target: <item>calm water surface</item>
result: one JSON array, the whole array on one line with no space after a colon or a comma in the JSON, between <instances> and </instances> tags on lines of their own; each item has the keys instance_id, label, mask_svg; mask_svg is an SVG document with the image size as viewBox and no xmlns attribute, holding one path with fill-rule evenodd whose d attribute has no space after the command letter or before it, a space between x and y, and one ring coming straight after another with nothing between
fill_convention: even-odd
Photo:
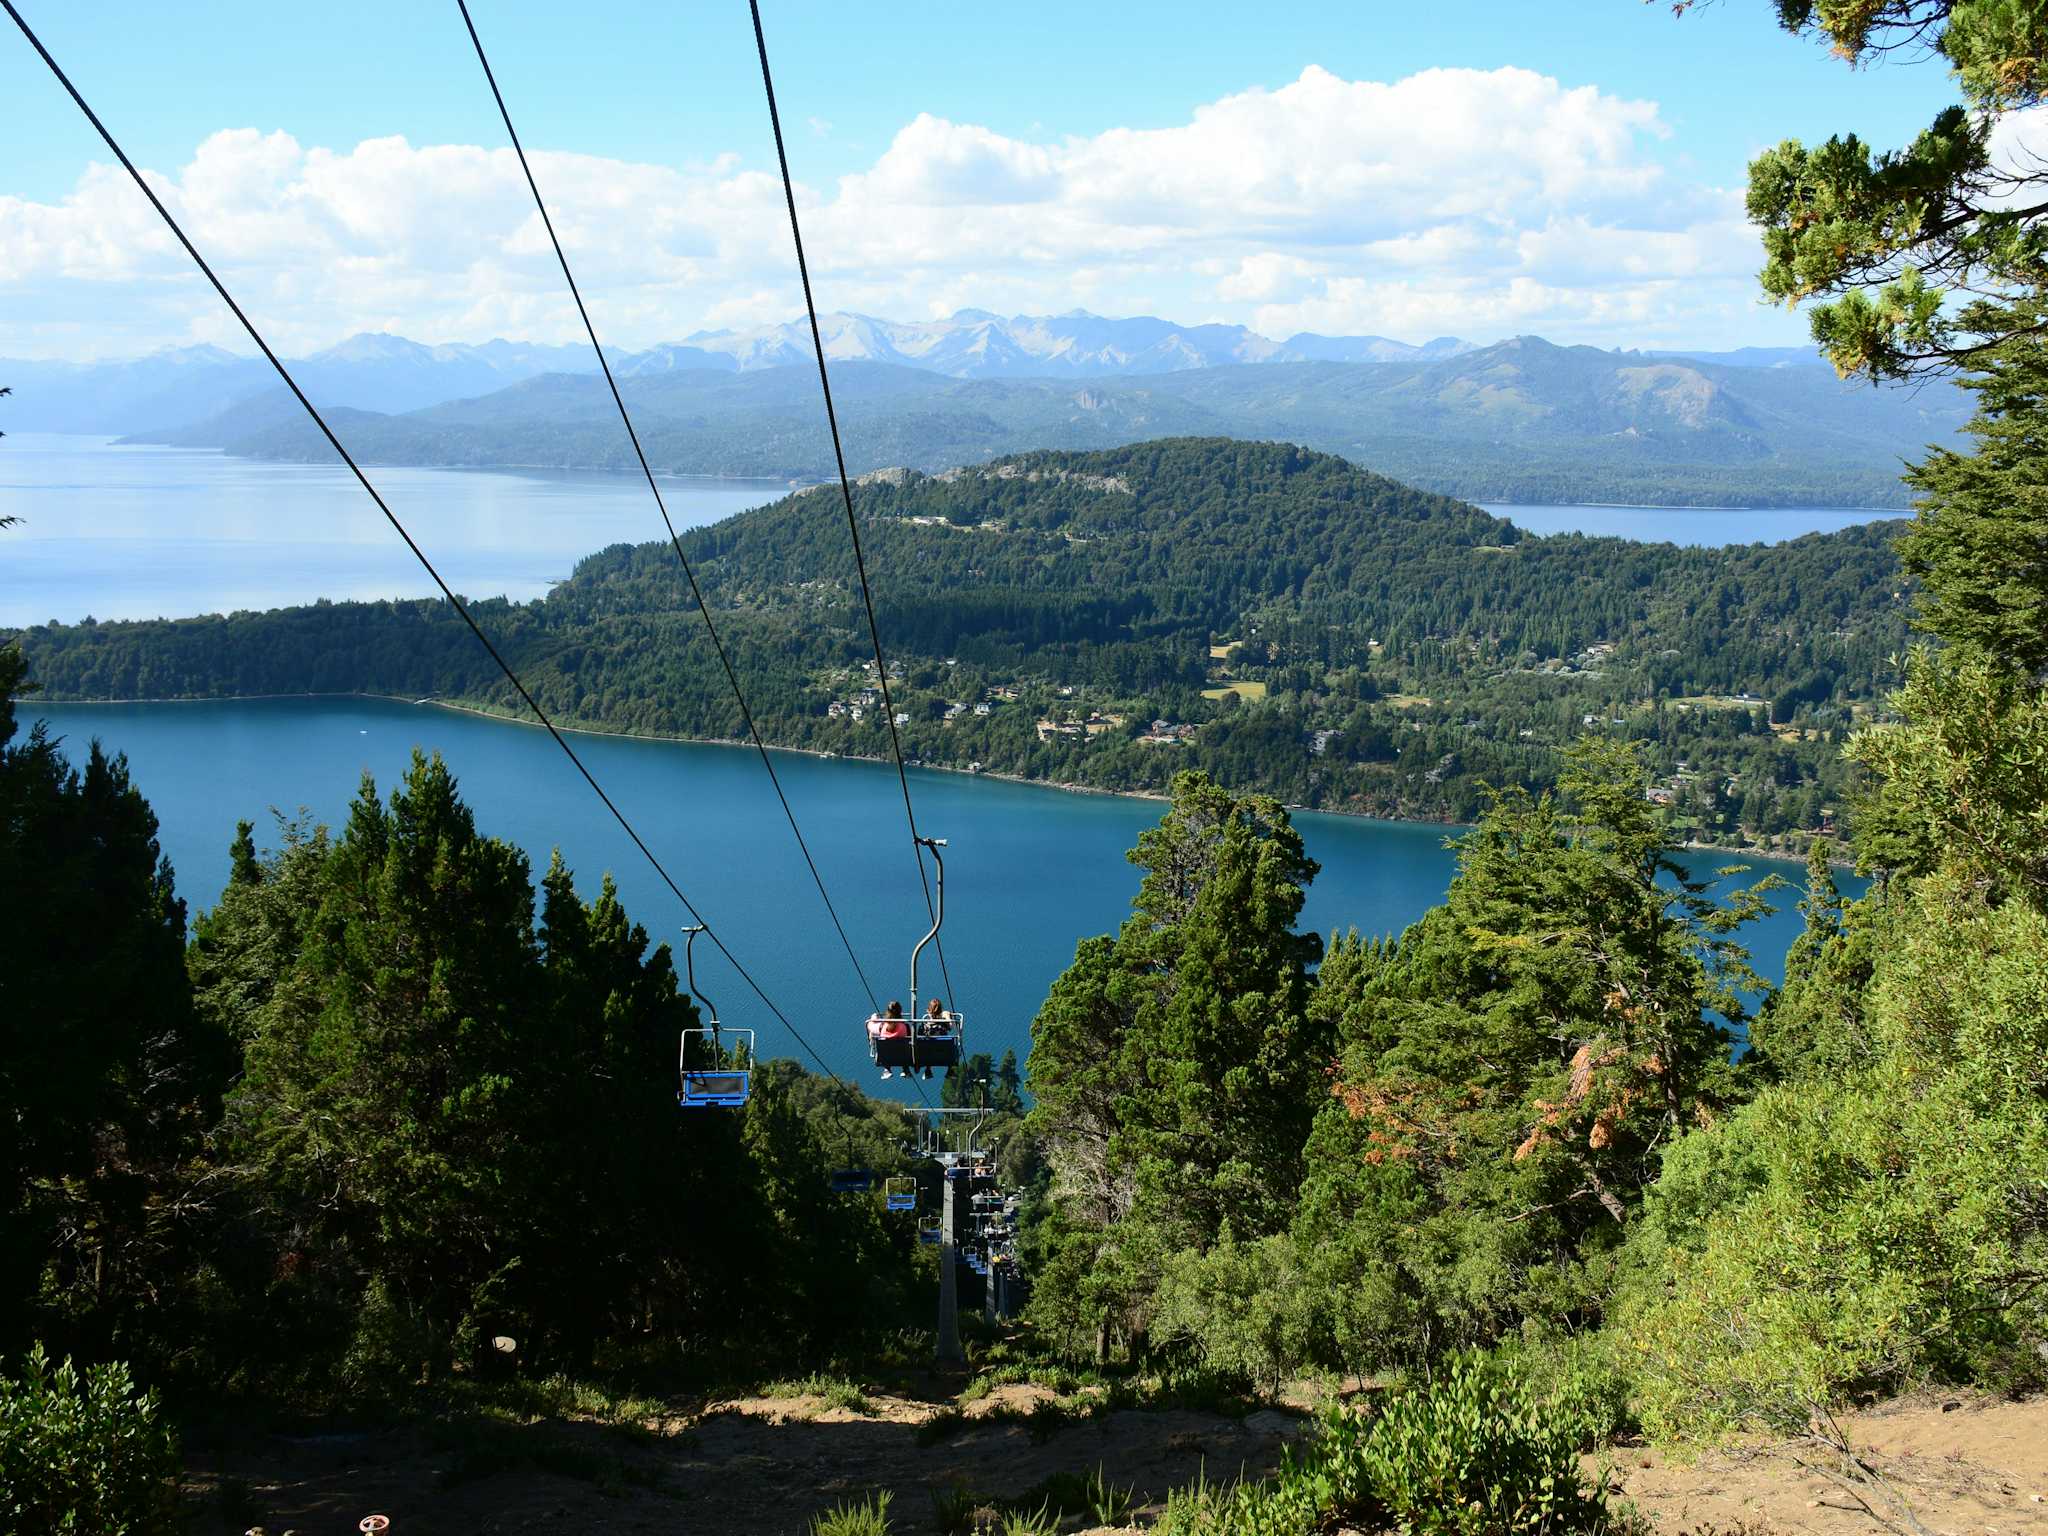
<instances>
[{"instance_id":1,"label":"calm water surface","mask_svg":"<svg viewBox=\"0 0 2048 1536\"><path fill-rule=\"evenodd\" d=\"M267 809L305 809L338 827L365 771L388 791L416 747L445 755L483 830L526 848L538 873L559 846L588 898L609 869L631 914L660 938L686 919L551 741L538 731L433 708L373 701L278 700L156 705L48 705L37 709L80 760L91 737L128 754L137 784L155 807L181 892L194 912L218 899L236 818L257 820L260 846L275 844ZM920 825L949 841L947 946L957 1005L968 1013L970 1049L1026 1051L1031 1016L1082 937L1114 930L1125 917L1140 874L1123 855L1162 811L1158 802L1080 794L946 773L913 771ZM835 936L754 754L730 748L577 736L578 750L714 927L835 1071L869 1073L861 1027L869 1001ZM869 980L884 999L906 992L908 952L926 925L892 768L781 753L777 767ZM1321 931L1395 932L1441 898L1453 868L1441 828L1305 813L1296 820L1322 872L1311 888L1304 923ZM757 1024L765 1054L801 1054L715 956L699 974L728 1024ZM1775 977L1800 920L1785 892L1782 912L1748 934L1760 970ZM926 951L926 995L943 985ZM1728 861L1702 856L1700 870Z\"/></svg>"},{"instance_id":2,"label":"calm water surface","mask_svg":"<svg viewBox=\"0 0 2048 1536\"><path fill-rule=\"evenodd\" d=\"M1536 535L1571 533L1698 546L1718 546L1783 542L1814 532L1831 532L1860 523L1911 516L1903 509L1789 508L1665 508L1661 507L1487 504L1482 508Z\"/></svg>"},{"instance_id":3,"label":"calm water surface","mask_svg":"<svg viewBox=\"0 0 2048 1536\"><path fill-rule=\"evenodd\" d=\"M313 602L433 594L433 584L343 465L269 464L207 450L115 445L103 438L21 433L0 442L0 513L25 520L6 534L6 564L0 566L0 625L180 616ZM539 597L583 556L616 542L646 542L663 534L646 482L623 475L539 471L512 473L371 467L369 477L457 591L472 596ZM699 526L784 495L785 482L677 478L664 481L664 496L678 528Z\"/></svg>"}]
</instances>

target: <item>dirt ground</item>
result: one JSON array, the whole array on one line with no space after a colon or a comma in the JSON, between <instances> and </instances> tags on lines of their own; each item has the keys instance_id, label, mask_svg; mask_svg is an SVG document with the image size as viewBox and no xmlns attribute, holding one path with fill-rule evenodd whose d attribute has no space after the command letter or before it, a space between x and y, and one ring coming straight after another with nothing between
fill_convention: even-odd
<instances>
[{"instance_id":1,"label":"dirt ground","mask_svg":"<svg viewBox=\"0 0 2048 1536\"><path fill-rule=\"evenodd\" d=\"M197 1533L344 1536L372 1512L389 1516L391 1536L484 1536L514 1532L672 1533L676 1536L804 1536L815 1513L886 1488L898 1536L937 1531L931 1495L964 1487L989 1498L1017 1497L1059 1473L1087 1476L1101 1466L1115 1484L1139 1490L1141 1524L1168 1489L1195 1479L1267 1473L1306 1421L1271 1409L1242 1420L1188 1411L1120 1411L1061 1426L1022 1421L1050 1392L1012 1385L970 1406L952 1433L920 1442L919 1427L943 1404L943 1393L870 1394L865 1414L806 1397L730 1400L635 1431L594 1424L550 1423L442 1433L432 1429L262 1437L197 1450L190 1466ZM1952 1397L1904 1401L1844 1421L1852 1441L1934 1536L2048 1536L2048 1399L2016 1403ZM1864 1536L1887 1529L1803 1449L1775 1446L1678 1462L1646 1450L1612 1452L1613 1478L1660 1531L1750 1536ZM1884 1491L1864 1493L1887 1519L1900 1520Z\"/></svg>"},{"instance_id":2,"label":"dirt ground","mask_svg":"<svg viewBox=\"0 0 2048 1536\"><path fill-rule=\"evenodd\" d=\"M2048 1398L2014 1402L1956 1394L1904 1399L1844 1419L1842 1427L1863 1461L1909 1505L1913 1519L1935 1536L2048 1536ZM1624 1494L1655 1519L1661 1531L1746 1530L1800 1536L1864 1536L1884 1529L1872 1507L1896 1528L1913 1529L1883 1489L1851 1488L1825 1474L1838 1463L1810 1447L1767 1446L1736 1454L1711 1454L1684 1465L1653 1451L1611 1452Z\"/></svg>"}]
</instances>

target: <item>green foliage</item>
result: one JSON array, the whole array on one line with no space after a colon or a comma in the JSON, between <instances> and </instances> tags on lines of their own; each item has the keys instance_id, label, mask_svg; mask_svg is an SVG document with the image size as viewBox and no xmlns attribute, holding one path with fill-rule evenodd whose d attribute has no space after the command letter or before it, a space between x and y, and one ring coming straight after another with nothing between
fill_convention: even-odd
<instances>
[{"instance_id":1,"label":"green foliage","mask_svg":"<svg viewBox=\"0 0 2048 1536\"><path fill-rule=\"evenodd\" d=\"M813 1518L810 1536L887 1536L892 1527L888 1512L893 1496L890 1491L882 1490L867 1498L841 1503L828 1512Z\"/></svg>"},{"instance_id":2,"label":"green foliage","mask_svg":"<svg viewBox=\"0 0 2048 1536\"><path fill-rule=\"evenodd\" d=\"M1119 1488L1107 1475L1099 1462L1083 1490L1086 1509L1098 1526L1121 1527L1130 1523L1135 1504L1135 1488L1129 1485Z\"/></svg>"},{"instance_id":3,"label":"green foliage","mask_svg":"<svg viewBox=\"0 0 2048 1536\"><path fill-rule=\"evenodd\" d=\"M124 1363L91 1366L81 1374L68 1358L53 1369L40 1342L28 1353L21 1378L0 1377L0 1525L11 1531L52 1533L56 1536L163 1536L180 1528L177 1495L178 1456L173 1434L161 1418L156 1394L137 1391Z\"/></svg>"},{"instance_id":4,"label":"green foliage","mask_svg":"<svg viewBox=\"0 0 2048 1536\"><path fill-rule=\"evenodd\" d=\"M1757 157L1749 169L1749 217L1763 228L1766 263L1760 279L1767 295L1791 303L1826 298L1811 309L1814 335L1842 373L1884 378L1955 366L2015 335L2034 335L2042 324L2037 302L2048 267L2048 237L2040 194L2048 175L2036 164L1995 164L1991 145L2002 117L2037 103L2048 66L2048 33L2032 0L1777 0L1781 23L1790 31L1818 31L1850 63L1921 49L1945 61L1964 101L1945 109L1903 149L1876 153L1854 135L1835 137L1813 149L1791 139Z\"/></svg>"},{"instance_id":5,"label":"green foliage","mask_svg":"<svg viewBox=\"0 0 2048 1536\"><path fill-rule=\"evenodd\" d=\"M2048 339L2031 334L2009 341L1979 361L1965 384L1979 399L1966 452L1936 446L1906 477L1919 494L1918 514L1898 543L1903 564L1923 585L1917 625L1951 643L1971 646L2000 669L2026 677L2048 668L2048 508L2040 491L2048 472L2048 448L2039 429L2048 392Z\"/></svg>"},{"instance_id":6,"label":"green foliage","mask_svg":"<svg viewBox=\"0 0 2048 1536\"><path fill-rule=\"evenodd\" d=\"M1002 1536L1051 1536L1059 1529L1060 1517L1047 1499L1034 1510L1015 1510L1005 1516L1001 1528Z\"/></svg>"},{"instance_id":7,"label":"green foliage","mask_svg":"<svg viewBox=\"0 0 2048 1536\"><path fill-rule=\"evenodd\" d=\"M2048 901L2048 694L1970 645L1942 651L1918 649L1909 663L1906 685L1892 700L1902 722L1873 728L1852 739L1850 753L1878 778L1872 837L1865 855L1880 866L1920 875L1947 861L1998 895L2013 894L2038 903Z\"/></svg>"},{"instance_id":8,"label":"green foliage","mask_svg":"<svg viewBox=\"0 0 2048 1536\"><path fill-rule=\"evenodd\" d=\"M1836 1054L1671 1150L1653 1192L1618 1327L1634 1357L1646 1427L1663 1434L1713 1434L1754 1427L1797 1429L1853 1392L1894 1391L1925 1380L1982 1379L2017 1385L2040 1377L2048 1311L2038 1280L2048 1259L2048 1216L2039 1199L2048 1171L2048 921L2027 902L1992 903L1979 885L1948 871L1873 901L1874 963L1860 1003L1864 1047L1844 1071Z\"/></svg>"},{"instance_id":9,"label":"green foliage","mask_svg":"<svg viewBox=\"0 0 2048 1536\"><path fill-rule=\"evenodd\" d=\"M96 1350L150 1351L148 1338L126 1339L121 1328L126 1309L160 1291L164 1273L183 1262L193 1230L178 1198L177 1169L214 1115L233 1060L226 1040L194 1011L183 959L185 910L156 840L157 820L131 781L126 761L91 743L81 773L39 722L20 732L15 699L30 690L19 650L0 647L0 889L15 895L0 931L0 1151L0 1349L25 1347L32 1332Z\"/></svg>"},{"instance_id":10,"label":"green foliage","mask_svg":"<svg viewBox=\"0 0 2048 1536\"><path fill-rule=\"evenodd\" d=\"M1146 870L1131 918L1117 937L1085 941L1036 1020L1030 1064L1035 1123L1053 1170L1053 1215L1040 1228L1047 1253L1033 1293L1038 1316L1094 1326L1100 1358L1112 1334L1143 1331L1166 1253L1207 1251L1232 1231L1260 1237L1283 1225L1301 1174L1301 1148L1313 1110L1318 1049L1304 1006L1321 941L1292 930L1315 866L1279 804L1260 796L1234 796L1199 774L1182 774L1161 825L1144 833L1130 858ZM1197 1294L1214 1279L1190 1271L1178 1283Z\"/></svg>"},{"instance_id":11,"label":"green foliage","mask_svg":"<svg viewBox=\"0 0 2048 1536\"><path fill-rule=\"evenodd\" d=\"M933 1523L941 1536L971 1536L975 1529L979 1501L972 1489L963 1485L931 1490L930 1494L933 1512Z\"/></svg>"},{"instance_id":12,"label":"green foliage","mask_svg":"<svg viewBox=\"0 0 2048 1536\"><path fill-rule=\"evenodd\" d=\"M793 1353L830 1346L902 1321L916 1258L867 1203L834 1200L824 1187L825 1147L858 1136L876 1166L895 1166L900 1113L841 1099L789 1063L760 1063L746 1111L679 1120L672 1099L675 1039L696 1018L670 960L627 915L608 879L587 903L558 857L539 882L539 913L524 854L479 832L444 763L419 758L387 803L366 783L339 837L287 825L281 851L258 859L244 828L221 905L198 924L190 960L203 1014L246 1045L246 1065L219 1139L233 1166L234 1232L256 1262L220 1266L240 1360L264 1359L318 1391L334 1378L355 1394L396 1396L453 1371L486 1368L489 1339L509 1335L526 1363L603 1370L630 1339L642 1358L715 1376L740 1359L759 1366L758 1338L781 1338Z\"/></svg>"},{"instance_id":13,"label":"green foliage","mask_svg":"<svg viewBox=\"0 0 2048 1536\"><path fill-rule=\"evenodd\" d=\"M813 1373L806 1377L773 1382L762 1388L762 1395L771 1398L817 1397L829 1408L837 1408L863 1415L871 1413L873 1405L859 1384L851 1379L819 1373Z\"/></svg>"},{"instance_id":14,"label":"green foliage","mask_svg":"<svg viewBox=\"0 0 2048 1536\"><path fill-rule=\"evenodd\" d=\"M1445 902L1390 945L1339 944L1322 970L1316 1006L1335 1022L1342 1064L1316 1124L1293 1232L1313 1292L1335 1298L1311 1313L1321 1328L1311 1357L1359 1373L1428 1363L1449 1350L1489 1343L1529 1322L1582 1328L1599 1320L1607 1267L1634 1220L1665 1143L1742 1095L1726 1022L1742 1020L1741 992L1757 984L1730 931L1762 906L1768 880L1717 898L1674 866L1630 753L1599 743L1582 750L1566 776L1571 803L1507 792L1459 847L1459 868Z\"/></svg>"},{"instance_id":15,"label":"green foliage","mask_svg":"<svg viewBox=\"0 0 2048 1536\"><path fill-rule=\"evenodd\" d=\"M1276 1395L1292 1371L1312 1356L1315 1321L1329 1298L1305 1281L1291 1237L1280 1233L1242 1244L1227 1229L1208 1251L1182 1250L1169 1255L1159 1277L1152 1322L1152 1341L1157 1348L1189 1350L1205 1370L1227 1382L1243 1382L1269 1396Z\"/></svg>"},{"instance_id":16,"label":"green foliage","mask_svg":"<svg viewBox=\"0 0 2048 1536\"><path fill-rule=\"evenodd\" d=\"M1456 1358L1430 1386L1397 1394L1360 1429L1336 1427L1322 1449L1328 1478L1337 1491L1353 1488L1403 1531L1459 1536L1501 1532L1595 1531L1609 1524L1604 1490L1586 1488L1579 1465L1576 1429L1532 1401L1513 1378L1475 1357Z\"/></svg>"},{"instance_id":17,"label":"green foliage","mask_svg":"<svg viewBox=\"0 0 2048 1536\"><path fill-rule=\"evenodd\" d=\"M1420 1536L1487 1536L1511 1532L1602 1532L1628 1525L1628 1518L1610 1509L1604 1487L1586 1486L1573 1429L1532 1400L1512 1375L1476 1356L1455 1357L1431 1383L1398 1391L1365 1412L1337 1409L1325 1419L1320 1436L1298 1460L1291 1455L1277 1476L1265 1482L1210 1485L1205 1480L1170 1497L1158 1530L1211 1536L1306 1536L1342 1524L1411 1531Z\"/></svg>"}]
</instances>

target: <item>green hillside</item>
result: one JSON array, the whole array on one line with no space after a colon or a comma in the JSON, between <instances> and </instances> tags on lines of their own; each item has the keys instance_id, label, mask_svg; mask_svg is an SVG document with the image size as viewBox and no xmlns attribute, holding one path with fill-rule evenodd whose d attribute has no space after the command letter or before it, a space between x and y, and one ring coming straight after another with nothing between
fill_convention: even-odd
<instances>
[{"instance_id":1,"label":"green hillside","mask_svg":"<svg viewBox=\"0 0 2048 1536\"><path fill-rule=\"evenodd\" d=\"M1560 750L1590 730L1640 739L1696 836L1751 840L1817 828L1839 801L1844 769L1831 744L1875 700L1906 637L1902 583L1884 524L1767 547L1700 549L1570 537L1535 539L1467 504L1408 488L1324 453L1221 439L1176 439L1082 454L1039 452L934 477L905 472L873 477L856 492L906 749L927 761L1116 789L1164 789L1176 768L1205 767L1224 782L1331 809L1465 819L1478 812L1485 784L1551 782ZM23 636L35 673L54 697L211 697L304 690L439 696L512 711L510 691L444 604L326 604L259 614L37 629ZM817 488L684 537L765 736L777 744L873 756L887 753L852 563L837 491ZM578 725L679 736L737 738L744 728L666 544L602 550L541 602L480 604L480 618L547 709Z\"/></svg>"}]
</instances>

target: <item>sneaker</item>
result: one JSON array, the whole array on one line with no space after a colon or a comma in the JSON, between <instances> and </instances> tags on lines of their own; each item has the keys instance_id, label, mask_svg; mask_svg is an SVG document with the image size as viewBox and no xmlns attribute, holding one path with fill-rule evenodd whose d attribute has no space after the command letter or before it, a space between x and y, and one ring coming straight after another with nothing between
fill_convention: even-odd
<instances>
[{"instance_id":1,"label":"sneaker","mask_svg":"<svg viewBox=\"0 0 2048 1536\"><path fill-rule=\"evenodd\" d=\"M923 1078L926 1080L931 1080L933 1074L931 1068L927 1067L923 1069Z\"/></svg>"},{"instance_id":2,"label":"sneaker","mask_svg":"<svg viewBox=\"0 0 2048 1536\"><path fill-rule=\"evenodd\" d=\"M882 1080L886 1081L891 1079L893 1075L892 1069L881 1069L880 1075Z\"/></svg>"}]
</instances>

